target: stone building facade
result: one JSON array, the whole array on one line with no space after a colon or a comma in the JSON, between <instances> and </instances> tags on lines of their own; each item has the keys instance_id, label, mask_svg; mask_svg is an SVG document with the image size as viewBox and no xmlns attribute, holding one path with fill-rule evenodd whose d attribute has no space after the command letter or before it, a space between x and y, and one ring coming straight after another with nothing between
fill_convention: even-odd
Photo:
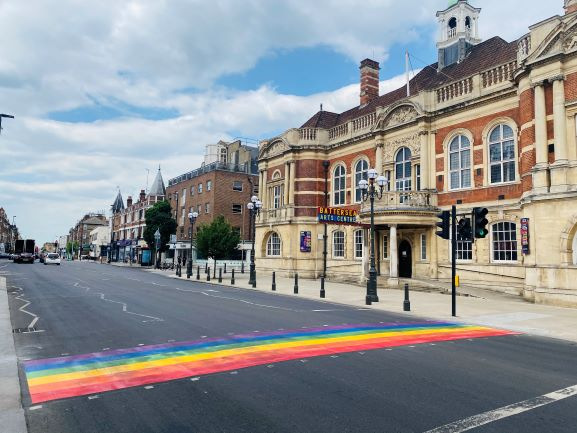
<instances>
[{"instance_id":1,"label":"stone building facade","mask_svg":"<svg viewBox=\"0 0 577 433\"><path fill-rule=\"evenodd\" d=\"M95 228L101 226L108 226L109 222L105 215L98 213L90 213L83 216L69 232L68 238L69 242L76 243L79 247L73 251L73 256L79 258L83 255L89 255L90 251L90 232Z\"/></svg>"},{"instance_id":2,"label":"stone building facade","mask_svg":"<svg viewBox=\"0 0 577 433\"><path fill-rule=\"evenodd\" d=\"M368 168L374 168L388 179L381 198L375 199L375 245L379 287L397 284L400 277L450 281L450 243L435 236L437 213L456 204L459 217L469 217L474 207L488 207L489 235L473 243L458 240L458 270L461 280L519 294L530 300L562 305L577 305L577 133L577 0L565 0L565 14L540 21L516 41L507 42L497 36L482 42L477 35L481 11L463 0L436 14L439 22L438 62L423 69L409 81L407 86L380 96L378 90L379 63L366 58L361 64L360 105L342 113L320 111L300 127L259 143L259 176L263 206L257 229L257 256L259 269L273 269L315 278L323 273L323 227L316 215L325 202L325 166L326 160L328 205L335 209L358 211L358 225L328 225L327 278L365 280L367 273L370 213L368 204L361 199L358 181L367 177ZM302 247L302 237L310 239L310 249Z\"/></svg>"},{"instance_id":3,"label":"stone building facade","mask_svg":"<svg viewBox=\"0 0 577 433\"><path fill-rule=\"evenodd\" d=\"M5 208L0 207L0 252L8 254L14 251L15 240L19 239L19 235L18 230L16 225L11 223L9 217L4 209Z\"/></svg>"}]
</instances>

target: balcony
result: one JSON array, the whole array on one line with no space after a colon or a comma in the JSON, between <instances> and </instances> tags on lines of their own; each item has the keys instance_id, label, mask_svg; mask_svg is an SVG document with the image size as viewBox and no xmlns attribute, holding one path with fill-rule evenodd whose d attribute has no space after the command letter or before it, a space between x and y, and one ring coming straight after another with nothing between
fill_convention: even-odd
<instances>
[{"instance_id":1,"label":"balcony","mask_svg":"<svg viewBox=\"0 0 577 433\"><path fill-rule=\"evenodd\" d=\"M378 223L399 223L433 225L436 219L437 207L437 194L429 191L392 191L390 192L384 192L381 198L375 198L374 208L376 221ZM367 223L370 216L370 201L362 202L360 217L363 223Z\"/></svg>"},{"instance_id":2,"label":"balcony","mask_svg":"<svg viewBox=\"0 0 577 433\"><path fill-rule=\"evenodd\" d=\"M276 209L262 209L257 219L257 224L271 224L288 223L294 216L294 209L293 205L288 207L283 207Z\"/></svg>"}]
</instances>

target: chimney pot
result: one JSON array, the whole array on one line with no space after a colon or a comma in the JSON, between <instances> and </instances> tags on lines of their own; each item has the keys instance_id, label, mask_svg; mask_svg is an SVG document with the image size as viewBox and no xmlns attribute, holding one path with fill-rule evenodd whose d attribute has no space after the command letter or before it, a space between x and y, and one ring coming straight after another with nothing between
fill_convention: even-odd
<instances>
[{"instance_id":1,"label":"chimney pot","mask_svg":"<svg viewBox=\"0 0 577 433\"><path fill-rule=\"evenodd\" d=\"M380 71L379 63L368 58L361 61L360 68L360 105L365 105L379 96L379 69Z\"/></svg>"},{"instance_id":2,"label":"chimney pot","mask_svg":"<svg viewBox=\"0 0 577 433\"><path fill-rule=\"evenodd\" d=\"M130 195L127 199L127 207L131 206L133 201L132 197Z\"/></svg>"}]
</instances>

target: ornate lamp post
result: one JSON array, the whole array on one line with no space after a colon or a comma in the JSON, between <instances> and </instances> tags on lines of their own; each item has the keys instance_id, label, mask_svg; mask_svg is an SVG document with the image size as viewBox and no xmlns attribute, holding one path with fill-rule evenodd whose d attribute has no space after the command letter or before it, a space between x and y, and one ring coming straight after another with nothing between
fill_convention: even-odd
<instances>
[{"instance_id":1,"label":"ornate lamp post","mask_svg":"<svg viewBox=\"0 0 577 433\"><path fill-rule=\"evenodd\" d=\"M160 233L158 228L154 234L155 244L156 248L155 253L155 268L158 269L160 268L159 257L158 250L159 250L161 234Z\"/></svg>"},{"instance_id":2,"label":"ornate lamp post","mask_svg":"<svg viewBox=\"0 0 577 433\"><path fill-rule=\"evenodd\" d=\"M370 263L369 276L367 283L366 305L370 305L374 302L379 302L379 299L377 295L377 274L375 266L375 248L374 213L374 203L375 197L382 198L384 188L388 182L388 179L381 175L379 177L375 169L368 169L368 180L361 180L358 185L362 192L362 201L370 200Z\"/></svg>"},{"instance_id":3,"label":"ornate lamp post","mask_svg":"<svg viewBox=\"0 0 577 433\"><path fill-rule=\"evenodd\" d=\"M251 257L249 277L249 283L254 289L256 286L256 281L255 258L255 235L256 217L260 212L261 207L262 209L262 203L257 196L252 196L251 201L246 205L250 212L251 221L250 219L252 235Z\"/></svg>"},{"instance_id":4,"label":"ornate lamp post","mask_svg":"<svg viewBox=\"0 0 577 433\"><path fill-rule=\"evenodd\" d=\"M188 215L189 220L191 224L190 245L190 257L187 263L187 277L189 280L192 274L192 269L193 247L193 240L194 228L194 224L198 216L198 212L190 212Z\"/></svg>"}]
</instances>

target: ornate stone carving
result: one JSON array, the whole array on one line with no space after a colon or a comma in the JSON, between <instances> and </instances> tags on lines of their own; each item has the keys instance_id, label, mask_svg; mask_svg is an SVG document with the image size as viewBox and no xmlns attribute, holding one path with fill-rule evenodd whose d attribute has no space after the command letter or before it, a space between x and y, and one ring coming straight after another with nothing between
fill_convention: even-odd
<instances>
[{"instance_id":1,"label":"ornate stone carving","mask_svg":"<svg viewBox=\"0 0 577 433\"><path fill-rule=\"evenodd\" d=\"M281 154L286 151L288 147L286 143L282 141L275 141L264 148L261 153L260 157L270 157L275 156Z\"/></svg>"},{"instance_id":2,"label":"ornate stone carving","mask_svg":"<svg viewBox=\"0 0 577 433\"><path fill-rule=\"evenodd\" d=\"M567 51L573 51L577 49L577 32L573 29L575 31L573 31L569 33L564 37L563 46L564 50Z\"/></svg>"},{"instance_id":3,"label":"ornate stone carving","mask_svg":"<svg viewBox=\"0 0 577 433\"><path fill-rule=\"evenodd\" d=\"M385 119L383 127L388 128L399 125L407 123L416 119L417 115L416 111L413 107L407 106L401 106L390 113Z\"/></svg>"},{"instance_id":4,"label":"ornate stone carving","mask_svg":"<svg viewBox=\"0 0 577 433\"><path fill-rule=\"evenodd\" d=\"M384 162L389 162L393 161L395 155L398 149L402 147L407 147L410 149L412 156L420 155L420 142L418 133L414 133L414 134L397 138L398 139L390 140L385 142L384 151Z\"/></svg>"}]
</instances>

